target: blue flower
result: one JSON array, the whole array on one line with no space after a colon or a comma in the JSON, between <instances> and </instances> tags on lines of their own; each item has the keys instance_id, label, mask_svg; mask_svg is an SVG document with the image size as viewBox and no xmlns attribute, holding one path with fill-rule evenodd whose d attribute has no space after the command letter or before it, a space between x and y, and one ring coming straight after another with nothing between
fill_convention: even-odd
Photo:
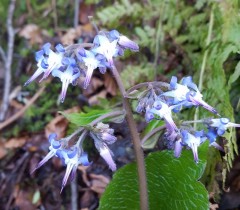
<instances>
[{"instance_id":1,"label":"blue flower","mask_svg":"<svg viewBox=\"0 0 240 210\"><path fill-rule=\"evenodd\" d=\"M209 123L208 124L207 122L208 126L213 127L217 129L217 134L220 136L222 136L229 127L240 127L240 124L233 123L227 118L220 118L216 119L211 119Z\"/></svg>"},{"instance_id":2,"label":"blue flower","mask_svg":"<svg viewBox=\"0 0 240 210\"><path fill-rule=\"evenodd\" d=\"M80 71L76 66L75 60L68 58L70 59L65 59L65 61L64 62L69 65L67 65L67 69L63 71L59 69L55 69L52 73L52 76L60 78L60 79L62 83L61 100L63 103L66 96L66 92L68 87L71 82L73 86L77 80L80 76Z\"/></svg>"},{"instance_id":3,"label":"blue flower","mask_svg":"<svg viewBox=\"0 0 240 210\"><path fill-rule=\"evenodd\" d=\"M43 73L43 77L42 78L39 82L43 81L42 80L47 78L54 69L57 69L63 66L62 61L64 54L65 51L62 45L60 44L55 47L57 51L57 53L54 52L50 49L51 45L50 43L47 43L43 45L42 49L35 54L35 58L38 63L37 64L38 69L36 71L25 84L26 86L38 77Z\"/></svg>"},{"instance_id":4,"label":"blue flower","mask_svg":"<svg viewBox=\"0 0 240 210\"><path fill-rule=\"evenodd\" d=\"M180 110L182 106L188 107L195 106L201 106L213 113L217 115L217 111L203 100L202 99L202 95L199 91L196 85L197 84L193 84L192 77L184 77L182 80L181 84L177 84L177 78L173 76L170 82L170 91L168 91L162 94L162 96L172 97L173 98L172 103L172 105L175 105L175 110L178 111Z\"/></svg>"},{"instance_id":5,"label":"blue flower","mask_svg":"<svg viewBox=\"0 0 240 210\"><path fill-rule=\"evenodd\" d=\"M94 52L102 55L106 58L110 68L114 65L113 62L113 57L121 56L124 54L124 50L126 49L130 49L132 51L137 51L139 50L139 46L134 42L125 36L120 34L117 30L113 30L109 32L100 32L95 38L93 42L96 46L91 50Z\"/></svg>"},{"instance_id":6,"label":"blue flower","mask_svg":"<svg viewBox=\"0 0 240 210\"><path fill-rule=\"evenodd\" d=\"M60 150L57 152L57 156L61 159L62 159L63 163L67 166L65 175L64 176L62 183L62 187L60 192L62 192L62 191L66 184L69 177L70 175L70 181L72 181L76 174L77 168L79 164L81 164L85 166L87 166L90 164L86 153L79 155L79 151L77 147L76 146L72 146L74 147L68 149Z\"/></svg>"},{"instance_id":7,"label":"blue flower","mask_svg":"<svg viewBox=\"0 0 240 210\"><path fill-rule=\"evenodd\" d=\"M64 148L67 146L60 140L56 140L57 136L55 133L49 135L49 144L50 142L49 150L50 150L48 154L40 161L36 167L32 172L32 173L39 168L44 164L51 158L55 156L61 159L62 161L67 167L65 175L63 179L62 185L61 192L65 186L70 175L71 173L71 180L73 179L76 173L78 165L81 164L85 166L87 166L90 164L87 157L87 154L82 151L82 149L81 149L76 146L75 145L70 148Z\"/></svg>"},{"instance_id":8,"label":"blue flower","mask_svg":"<svg viewBox=\"0 0 240 210\"><path fill-rule=\"evenodd\" d=\"M53 134L50 134L48 139L50 144L49 149L50 150L48 154L44 157L44 159L40 161L36 167L31 173L32 173L39 168L44 164L50 159L54 156L55 156L58 150L62 147L61 142L61 141L56 140L57 136L55 133L51 133Z\"/></svg>"},{"instance_id":9,"label":"blue flower","mask_svg":"<svg viewBox=\"0 0 240 210\"><path fill-rule=\"evenodd\" d=\"M121 35L117 30L113 30L108 33L108 35L110 40L116 40L118 41L118 45L124 50L126 49L130 49L132 51L139 51L139 46L135 42L131 40L127 37L123 35Z\"/></svg>"},{"instance_id":10,"label":"blue flower","mask_svg":"<svg viewBox=\"0 0 240 210\"><path fill-rule=\"evenodd\" d=\"M171 130L178 131L178 129L174 122L172 118L172 109L167 104L160 100L158 100L154 102L153 107L147 110L146 109L146 113L145 117L147 122L148 122L155 118L156 114L160 119L164 119L164 120L166 123L167 129L173 131Z\"/></svg>"},{"instance_id":11,"label":"blue flower","mask_svg":"<svg viewBox=\"0 0 240 210\"><path fill-rule=\"evenodd\" d=\"M113 66L113 57L116 57L118 54L117 44L117 40L112 41L112 42L104 35L97 35L94 40L94 44L97 46L91 49L92 52L100 54L104 56L107 60L110 66Z\"/></svg>"},{"instance_id":12,"label":"blue flower","mask_svg":"<svg viewBox=\"0 0 240 210\"><path fill-rule=\"evenodd\" d=\"M192 149L193 154L195 162L198 163L199 160L198 155L198 148L201 143L205 140L202 135L203 135L203 132L196 132L195 135L194 135L190 133L186 130L182 130L181 132L182 138L182 143L186 145Z\"/></svg>"},{"instance_id":13,"label":"blue flower","mask_svg":"<svg viewBox=\"0 0 240 210\"><path fill-rule=\"evenodd\" d=\"M111 170L114 171L116 170L116 165L112 157L114 155L108 146L110 144L112 144L118 139L113 135L114 131L113 129L110 129L108 124L98 123L96 127L90 132L90 136L93 138L96 149L98 150L101 156L106 162Z\"/></svg>"},{"instance_id":14,"label":"blue flower","mask_svg":"<svg viewBox=\"0 0 240 210\"><path fill-rule=\"evenodd\" d=\"M105 59L104 57L100 55L96 55L94 52L83 49L81 49L80 51L79 49L77 56L80 62L83 62L84 64L87 68L86 73L86 77L84 83L84 88L86 89L89 84L94 70L99 67L99 69L101 73L105 73L106 71Z\"/></svg>"}]
</instances>

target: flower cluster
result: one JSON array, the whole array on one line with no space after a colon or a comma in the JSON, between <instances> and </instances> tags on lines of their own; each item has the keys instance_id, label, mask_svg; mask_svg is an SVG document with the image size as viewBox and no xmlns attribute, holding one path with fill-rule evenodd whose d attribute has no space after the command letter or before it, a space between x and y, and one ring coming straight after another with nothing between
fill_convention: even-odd
<instances>
[{"instance_id":1,"label":"flower cluster","mask_svg":"<svg viewBox=\"0 0 240 210\"><path fill-rule=\"evenodd\" d=\"M57 141L57 135L54 133L50 134L48 139L50 144L49 149L49 153L40 161L36 167L32 172L32 173L39 168L44 164L51 158L55 156L61 159L63 164L66 165L66 172L62 182L62 186L61 191L62 191L66 184L68 179L72 180L75 176L77 169L78 165L90 166L87 153L83 152L82 144L83 138L81 137L85 137L85 133L83 132L79 139L77 143L70 147L68 147L68 142L72 138L64 138ZM90 135L94 141L95 146L98 151L103 158L107 163L112 171L116 171L116 165L112 157L113 153L112 152L107 145L114 143L117 139L113 134L114 130L110 128L108 124L99 123L91 128L89 132Z\"/></svg>"},{"instance_id":2,"label":"flower cluster","mask_svg":"<svg viewBox=\"0 0 240 210\"><path fill-rule=\"evenodd\" d=\"M39 162L37 166L32 172L32 173L39 168L44 164L51 158L55 156L61 159L63 163L67 166L66 172L62 182L62 187L61 191L65 186L70 175L71 173L71 180L73 179L76 173L78 165L81 164L88 167L89 163L88 158L86 153L84 153L75 146L73 146L69 148L65 148L65 146L64 141L59 140L55 139L58 137L55 133L51 133L53 134L50 134L48 139L50 144L49 149L50 150L48 154Z\"/></svg>"},{"instance_id":3,"label":"flower cluster","mask_svg":"<svg viewBox=\"0 0 240 210\"><path fill-rule=\"evenodd\" d=\"M92 46L89 50L84 49L80 44L76 49L76 46L69 46L65 48L60 44L55 47L56 51L51 50L51 43L46 43L40 51L36 52L37 70L32 76L25 84L26 86L41 75L43 75L40 82L48 77L50 74L54 77L58 77L62 81L61 102L64 101L69 84L76 85L77 80L81 76L85 77L83 86L86 90L89 84L94 70L98 68L100 72L104 74L107 68L111 69L114 65L113 60L114 57L121 56L123 55L125 49L129 49L132 51L138 51L139 49L137 44L115 30L108 32L99 32L95 37L93 41Z\"/></svg>"},{"instance_id":4,"label":"flower cluster","mask_svg":"<svg viewBox=\"0 0 240 210\"><path fill-rule=\"evenodd\" d=\"M174 147L174 153L176 157L179 157L184 146L191 148L193 153L195 162L199 162L197 150L200 145L207 140L209 140L211 146L213 146L219 150L224 151L222 147L218 144L216 142L218 136L222 136L224 134L228 127L240 127L240 125L231 122L226 118L208 119L201 121L206 126L206 130L196 131L191 127L184 125L185 126L179 125L177 126L173 117L173 113L180 112L183 108L196 107L200 106L211 112L216 115L220 116L216 110L202 99L202 95L198 89L196 84L193 82L191 77L184 77L179 84L177 81L177 78L173 76L168 86L168 91L159 91L158 86L155 92L155 87L151 84L147 91L138 98L138 104L136 110L138 112L145 112L145 118L148 123L153 119L164 120L166 128L165 137L168 141L168 144L170 148Z\"/></svg>"}]
</instances>

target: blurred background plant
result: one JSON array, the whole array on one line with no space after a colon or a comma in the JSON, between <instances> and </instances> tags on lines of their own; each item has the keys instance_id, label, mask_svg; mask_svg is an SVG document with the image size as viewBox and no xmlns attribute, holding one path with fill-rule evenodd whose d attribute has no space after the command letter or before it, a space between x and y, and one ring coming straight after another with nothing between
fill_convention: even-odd
<instances>
[{"instance_id":1,"label":"blurred background plant","mask_svg":"<svg viewBox=\"0 0 240 210\"><path fill-rule=\"evenodd\" d=\"M60 202L58 200L60 196L51 193L55 188L54 184L50 185L47 191L40 187L40 183L59 183L55 173L64 171L56 161L52 163L55 169L45 166L36 177L30 176L28 171L37 161L40 153L46 153L46 135L53 131L57 130L62 138L68 131L73 129L74 125L67 122L58 112L66 109L70 112L83 109L83 106L91 106L86 109L105 109L109 100L120 103L114 79L109 74L103 75L95 72L91 85L87 90L77 87L69 88L67 98L63 104L59 104L60 85L53 80L47 82L44 93L36 100L18 117L12 122L1 127L10 117L15 115L26 107L40 87L39 83L35 83L23 88L23 84L36 68L34 64L34 52L39 49L41 45L48 41L55 45L60 42L65 45L84 42L91 42L96 32L91 22L95 23L100 30L116 29L125 35L135 40L140 45L140 53L136 54L128 52L117 61L116 65L121 71L121 76L126 89L141 82L157 80L162 81L168 81L174 75L180 78L186 75L192 75L195 82L204 95L204 100L208 102L220 112L222 116L228 117L233 121L240 122L239 108L240 66L239 60L240 32L239 1L235 0L218 1L212 0L146 0L138 1L134 0L104 1L97 0L75 1L51 0L37 1L25 0L16 2L13 19L13 25L15 33L13 60L11 71L12 76L8 110L5 114L5 120L0 123L1 141L0 145L1 169L0 183L4 183L0 190L1 197L0 203L9 209L22 205L28 194L32 199L28 203L33 206L50 205L47 196L52 195L57 207L62 206L67 209L71 203L68 191L61 196ZM230 130L220 142L224 147L227 154L221 154L215 149L205 147L208 152L207 166L201 180L208 189L212 203L218 203L222 209L229 209L239 206L240 202L236 201L235 206L229 206L234 195L239 195L239 178L238 157L233 161L238 153L235 129ZM82 178L78 183L84 189L91 189L85 192L80 190L81 200L79 206L94 209L98 206L97 195L100 195L110 179L111 174L103 164L97 154L93 153L93 159L99 161L89 169L80 168ZM115 124L118 137L123 139L115 149L117 162L120 167L134 158L126 130ZM2 0L0 4L0 10L1 18L0 45L6 55L9 39L6 23L8 16L9 0ZM192 109L181 113L181 120L211 117L210 113ZM162 148L161 141L161 134L149 140L147 153ZM0 64L0 93L2 97L4 90L4 59L1 55ZM136 115L139 125L139 130L145 134L158 126L158 122L144 129L145 124L141 123L141 118ZM15 162L17 166L26 163L21 175L14 175L13 169ZM28 182L35 186L32 190L28 188ZM5 177L9 174L13 174L11 180ZM43 174L46 172L51 173L50 178ZM17 183L12 178L18 176ZM11 186L7 192L5 186ZM227 189L231 189L229 193L223 191ZM55 209L51 206L45 209ZM133 109L137 106L133 103ZM23 158L16 162L24 154Z\"/></svg>"}]
</instances>

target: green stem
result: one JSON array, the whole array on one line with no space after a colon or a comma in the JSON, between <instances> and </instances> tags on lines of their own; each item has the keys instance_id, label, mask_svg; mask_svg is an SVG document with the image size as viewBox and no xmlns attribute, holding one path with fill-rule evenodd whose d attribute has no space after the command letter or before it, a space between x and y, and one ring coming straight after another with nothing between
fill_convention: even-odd
<instances>
[{"instance_id":1,"label":"green stem","mask_svg":"<svg viewBox=\"0 0 240 210\"><path fill-rule=\"evenodd\" d=\"M166 125L162 126L161 126L154 129L145 136L143 137L141 141L141 145L143 146L143 145L146 141L148 139L156 133L160 131L161 130L166 128Z\"/></svg>"},{"instance_id":2,"label":"green stem","mask_svg":"<svg viewBox=\"0 0 240 210\"><path fill-rule=\"evenodd\" d=\"M209 51L209 49L206 49L205 53L204 51L203 59L201 67L199 82L198 87L199 91L203 90L202 89L203 81L203 77L205 72L207 59ZM214 18L213 8L211 11L209 25L208 31L208 35L206 41L206 47L208 47L211 41L212 32L213 28ZM197 108L194 115L194 121L196 121L198 118L199 113L199 109ZM195 123L194 125L194 129L196 129L197 124Z\"/></svg>"},{"instance_id":3,"label":"green stem","mask_svg":"<svg viewBox=\"0 0 240 210\"><path fill-rule=\"evenodd\" d=\"M183 125L186 124L190 124L195 123L193 124L198 123L204 123L204 120L194 120L192 121L185 121L182 123Z\"/></svg>"},{"instance_id":4,"label":"green stem","mask_svg":"<svg viewBox=\"0 0 240 210\"><path fill-rule=\"evenodd\" d=\"M159 54L160 49L160 45L162 42L164 38L162 35L165 35L163 34L162 19L163 14L162 16L162 14L165 8L165 3L163 0L163 5L161 9L160 10L157 31L156 36L156 45L155 50L154 67L154 77L156 81L157 77L157 66Z\"/></svg>"},{"instance_id":5,"label":"green stem","mask_svg":"<svg viewBox=\"0 0 240 210\"><path fill-rule=\"evenodd\" d=\"M127 94L124 87L118 71L115 66L112 66L112 71L119 88L122 96L123 102L123 106L126 112L126 119L128 124L132 139L136 160L138 172L139 189L140 195L140 209L143 210L147 210L148 208L148 201L147 184L146 173L144 160L144 156L142 148L141 149L140 139L139 135L137 131L137 127L133 117L133 115L130 104L127 98L125 97Z\"/></svg>"}]
</instances>

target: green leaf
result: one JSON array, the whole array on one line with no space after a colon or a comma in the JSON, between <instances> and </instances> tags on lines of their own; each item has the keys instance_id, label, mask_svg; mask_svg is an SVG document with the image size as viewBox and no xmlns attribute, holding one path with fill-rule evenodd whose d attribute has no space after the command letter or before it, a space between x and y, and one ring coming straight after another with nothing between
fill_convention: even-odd
<instances>
[{"instance_id":1,"label":"green leaf","mask_svg":"<svg viewBox=\"0 0 240 210\"><path fill-rule=\"evenodd\" d=\"M240 62L238 62L238 63L233 74L231 75L228 82L228 86L229 86L233 83L239 78L240 74Z\"/></svg>"},{"instance_id":2,"label":"green leaf","mask_svg":"<svg viewBox=\"0 0 240 210\"><path fill-rule=\"evenodd\" d=\"M185 150L179 159L174 158L172 151L165 151L153 153L148 156L145 161L147 174L149 201L149 209L154 210L158 209L171 210L175 209L182 210L196 210L194 209L203 210L208 210L209 208L208 193L203 185L198 181L202 175L206 164L206 151L208 147L207 142L199 148L199 154L200 160L197 165L193 160L193 156L191 150ZM99 210L104 210L106 209L111 210L115 209L120 210L126 209L139 210L139 199L138 184L136 164L133 163L125 166L117 171L114 175L113 179L105 191L100 201L100 205Z\"/></svg>"},{"instance_id":3,"label":"green leaf","mask_svg":"<svg viewBox=\"0 0 240 210\"><path fill-rule=\"evenodd\" d=\"M160 131L156 133L145 141L143 145L142 144L143 149L153 149L155 146L163 130ZM164 125L164 121L158 120L152 120L146 127L143 132L142 135L143 136L147 135L149 133L154 129L163 125Z\"/></svg>"},{"instance_id":4,"label":"green leaf","mask_svg":"<svg viewBox=\"0 0 240 210\"><path fill-rule=\"evenodd\" d=\"M104 114L111 112L111 110L91 110L87 113L82 112L78 113L72 113L68 114L60 111L59 113L63 115L65 117L72 123L78 126L85 126L87 125L97 118L103 115Z\"/></svg>"}]
</instances>

